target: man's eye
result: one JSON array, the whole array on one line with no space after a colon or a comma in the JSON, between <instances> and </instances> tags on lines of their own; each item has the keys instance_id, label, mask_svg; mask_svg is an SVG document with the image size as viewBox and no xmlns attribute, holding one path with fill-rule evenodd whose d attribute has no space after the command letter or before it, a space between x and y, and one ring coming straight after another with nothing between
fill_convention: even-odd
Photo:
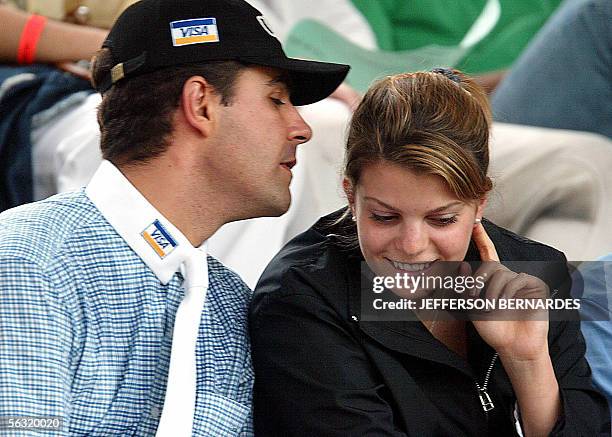
<instances>
[{"instance_id":1,"label":"man's eye","mask_svg":"<svg viewBox=\"0 0 612 437\"><path fill-rule=\"evenodd\" d=\"M383 215L372 213L371 212L370 218L375 221L377 222L386 223L393 221L396 217L397 216L391 215Z\"/></svg>"},{"instance_id":2,"label":"man's eye","mask_svg":"<svg viewBox=\"0 0 612 437\"><path fill-rule=\"evenodd\" d=\"M455 223L459 220L458 219L456 215L448 217L440 217L432 218L431 220L434 225L442 227L443 226L447 226L451 224Z\"/></svg>"},{"instance_id":3,"label":"man's eye","mask_svg":"<svg viewBox=\"0 0 612 437\"><path fill-rule=\"evenodd\" d=\"M272 101L275 105L280 106L285 105L285 102L283 100L276 98L271 98Z\"/></svg>"}]
</instances>

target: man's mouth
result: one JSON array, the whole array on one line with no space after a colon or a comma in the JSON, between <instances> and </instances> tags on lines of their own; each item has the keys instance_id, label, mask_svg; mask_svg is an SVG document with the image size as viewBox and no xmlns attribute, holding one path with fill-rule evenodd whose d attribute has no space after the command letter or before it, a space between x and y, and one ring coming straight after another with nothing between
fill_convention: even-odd
<instances>
[{"instance_id":1,"label":"man's mouth","mask_svg":"<svg viewBox=\"0 0 612 437\"><path fill-rule=\"evenodd\" d=\"M419 272L427 270L435 261L435 260L429 262L419 263L404 263L397 261L389 259L389 260L396 269L404 271L413 273L415 272Z\"/></svg>"},{"instance_id":2,"label":"man's mouth","mask_svg":"<svg viewBox=\"0 0 612 437\"><path fill-rule=\"evenodd\" d=\"M286 168L289 172L295 166L297 162L296 159L294 159L292 160L286 161L281 163L280 166Z\"/></svg>"}]
</instances>

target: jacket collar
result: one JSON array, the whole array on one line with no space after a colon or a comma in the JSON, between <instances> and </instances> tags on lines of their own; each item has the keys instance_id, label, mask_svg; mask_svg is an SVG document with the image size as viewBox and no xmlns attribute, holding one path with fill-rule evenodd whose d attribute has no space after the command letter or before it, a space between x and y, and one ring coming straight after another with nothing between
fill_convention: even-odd
<instances>
[{"instance_id":1,"label":"jacket collar","mask_svg":"<svg viewBox=\"0 0 612 437\"><path fill-rule=\"evenodd\" d=\"M442 364L451 366L472 377L474 376L472 370L465 360L440 343L419 321L362 321L361 298L361 293L368 290L362 290L362 284L369 281L362 267L363 258L359 259L353 254L349 263L347 272L348 284L348 295L349 317L362 333L384 347L393 351Z\"/></svg>"}]
</instances>

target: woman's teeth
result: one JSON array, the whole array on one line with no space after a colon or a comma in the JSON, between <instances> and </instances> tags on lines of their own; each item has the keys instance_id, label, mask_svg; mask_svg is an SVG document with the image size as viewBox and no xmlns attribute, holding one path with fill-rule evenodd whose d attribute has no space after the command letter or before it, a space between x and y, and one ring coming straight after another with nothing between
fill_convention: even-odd
<instances>
[{"instance_id":1,"label":"woman's teeth","mask_svg":"<svg viewBox=\"0 0 612 437\"><path fill-rule=\"evenodd\" d=\"M401 263L396 261L392 261L393 264L396 269L412 272L416 272L424 270L430 267L433 262L421 263Z\"/></svg>"}]
</instances>

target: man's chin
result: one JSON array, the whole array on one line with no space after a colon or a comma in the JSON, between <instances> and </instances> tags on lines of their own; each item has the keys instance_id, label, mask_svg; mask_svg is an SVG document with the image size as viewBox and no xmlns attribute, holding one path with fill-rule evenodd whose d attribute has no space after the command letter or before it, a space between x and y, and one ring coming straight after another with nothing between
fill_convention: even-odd
<instances>
[{"instance_id":1,"label":"man's chin","mask_svg":"<svg viewBox=\"0 0 612 437\"><path fill-rule=\"evenodd\" d=\"M276 204L271 206L270 209L270 216L275 217L281 216L285 214L288 211L291 204L291 199L289 196L286 201L280 202L280 201Z\"/></svg>"},{"instance_id":2,"label":"man's chin","mask_svg":"<svg viewBox=\"0 0 612 437\"><path fill-rule=\"evenodd\" d=\"M287 212L291 204L291 196L287 191L287 194L282 196L277 196L273 198L268 198L266 202L261 202L259 207L253 209L251 218L264 217L277 217L281 216Z\"/></svg>"}]
</instances>

